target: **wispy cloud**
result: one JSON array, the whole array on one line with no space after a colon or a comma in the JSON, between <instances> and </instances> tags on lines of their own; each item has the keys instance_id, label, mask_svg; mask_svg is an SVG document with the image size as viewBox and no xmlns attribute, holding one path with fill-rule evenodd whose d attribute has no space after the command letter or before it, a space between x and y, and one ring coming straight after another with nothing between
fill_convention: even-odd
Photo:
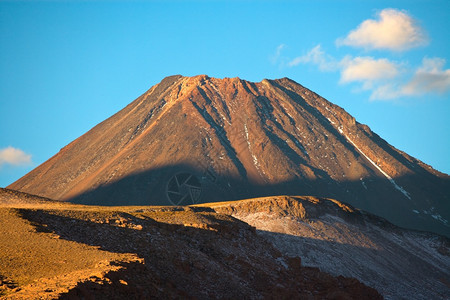
<instances>
[{"instance_id":1,"label":"wispy cloud","mask_svg":"<svg viewBox=\"0 0 450 300\"><path fill-rule=\"evenodd\" d=\"M289 62L288 66L293 67L302 64L315 64L322 72L340 72L340 84L347 84L356 82L360 84L360 90L364 90L371 91L370 100L387 100L396 99L402 97L416 97L431 93L440 94L450 92L450 69L444 69L445 64L445 60L441 58L423 58L422 65L412 72L410 68L404 67L405 63L401 63L390 60L386 58L376 58L369 56L361 56L353 57L348 55L339 60L324 52L319 44L305 54L294 59Z\"/></svg>"},{"instance_id":2,"label":"wispy cloud","mask_svg":"<svg viewBox=\"0 0 450 300\"><path fill-rule=\"evenodd\" d=\"M442 94L450 91L450 69L443 69L445 64L445 59L439 58L424 58L422 62L422 66L418 68L413 77L411 81L403 87L403 93L406 95L421 95L427 93L438 93Z\"/></svg>"},{"instance_id":3,"label":"wispy cloud","mask_svg":"<svg viewBox=\"0 0 450 300\"><path fill-rule=\"evenodd\" d=\"M9 147L1 149L0 150L0 167L4 164L9 164L17 166L23 165L27 165L31 163L31 155L27 154L23 151L19 149L9 146Z\"/></svg>"},{"instance_id":4,"label":"wispy cloud","mask_svg":"<svg viewBox=\"0 0 450 300\"><path fill-rule=\"evenodd\" d=\"M339 84L355 84L359 86L353 91L370 91L370 100L390 100L405 97L417 97L430 94L442 94L450 92L450 69L445 69L445 59L437 57L431 58L424 57L420 66L413 68L408 61L397 62L388 58L376 58L372 56L355 56L347 55L342 58L336 58L326 53L319 44L308 51L304 54L293 59L284 58L287 62L284 66L293 67L303 64L314 64L321 72L340 72ZM377 19L369 19L364 21L344 38L340 38L336 42L338 46L344 45L364 48L365 50L382 49L401 51L427 44L428 40L424 31L407 12L393 9L384 9L377 14Z\"/></svg>"},{"instance_id":5,"label":"wispy cloud","mask_svg":"<svg viewBox=\"0 0 450 300\"><path fill-rule=\"evenodd\" d=\"M334 58L326 54L322 49L320 44L313 48L304 55L297 57L292 60L288 62L288 66L291 67L296 66L300 64L311 63L317 65L321 71L334 71L338 68L338 64Z\"/></svg>"},{"instance_id":6,"label":"wispy cloud","mask_svg":"<svg viewBox=\"0 0 450 300\"><path fill-rule=\"evenodd\" d=\"M326 54L319 44L305 54L294 59L289 62L288 66L293 67L302 64L313 64L318 66L319 70L326 72L340 72L340 83L344 84L353 82L357 82L361 83L361 89L366 90L375 89L389 80L398 76L400 72L400 64L396 63L384 58L378 59L369 56L361 57L362 56L354 57L347 55L339 61L330 55Z\"/></svg>"},{"instance_id":7,"label":"wispy cloud","mask_svg":"<svg viewBox=\"0 0 450 300\"><path fill-rule=\"evenodd\" d=\"M376 100L388 100L403 97L416 97L431 93L438 94L442 94L450 92L450 69L444 69L445 60L441 58L424 58L420 67L418 67L411 79L405 83L397 81L379 86L374 90L371 96L371 99Z\"/></svg>"},{"instance_id":8,"label":"wispy cloud","mask_svg":"<svg viewBox=\"0 0 450 300\"><path fill-rule=\"evenodd\" d=\"M288 63L288 66L293 67L302 64L313 64L318 66L319 70L329 72L340 71L341 75L341 83L346 83L356 81L371 81L395 77L398 73L398 65L386 59L375 59L372 57L355 57L347 56L340 60L338 60L322 51L321 45L317 45L304 55L295 58Z\"/></svg>"},{"instance_id":9,"label":"wispy cloud","mask_svg":"<svg viewBox=\"0 0 450 300\"><path fill-rule=\"evenodd\" d=\"M415 47L424 45L428 43L427 37L424 31L417 23L407 12L393 9L385 9L377 14L378 19L369 19L362 22L357 28L353 30L344 38L337 39L336 43L339 47L343 45L363 48L368 50L373 49L386 49L396 51L403 51Z\"/></svg>"},{"instance_id":10,"label":"wispy cloud","mask_svg":"<svg viewBox=\"0 0 450 300\"><path fill-rule=\"evenodd\" d=\"M271 58L269 58L272 64L277 64L279 61L281 56L282 50L286 48L286 45L284 44L280 44L276 49L274 54L269 57Z\"/></svg>"}]
</instances>

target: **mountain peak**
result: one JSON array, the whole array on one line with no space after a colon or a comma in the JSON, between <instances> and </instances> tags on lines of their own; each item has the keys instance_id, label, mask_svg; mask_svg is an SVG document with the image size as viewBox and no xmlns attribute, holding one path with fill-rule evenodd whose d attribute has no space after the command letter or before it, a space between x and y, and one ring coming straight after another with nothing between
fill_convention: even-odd
<instances>
[{"instance_id":1,"label":"mountain peak","mask_svg":"<svg viewBox=\"0 0 450 300\"><path fill-rule=\"evenodd\" d=\"M440 173L407 154L396 149L370 130L368 126L360 124L343 109L288 78L250 82L237 77L220 79L203 75L188 77L173 75L165 78L118 113L101 123L67 146L55 156L8 187L50 198L88 204L119 205L180 205L285 194L296 195L312 195L338 199L386 218L397 225L433 231L449 236L450 203L449 194L449 176Z\"/></svg>"}]
</instances>

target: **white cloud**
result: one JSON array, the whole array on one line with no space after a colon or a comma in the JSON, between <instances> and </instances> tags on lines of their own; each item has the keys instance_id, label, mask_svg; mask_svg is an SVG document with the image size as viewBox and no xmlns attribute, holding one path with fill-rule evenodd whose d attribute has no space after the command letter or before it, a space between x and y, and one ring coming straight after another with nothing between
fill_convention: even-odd
<instances>
[{"instance_id":1,"label":"white cloud","mask_svg":"<svg viewBox=\"0 0 450 300\"><path fill-rule=\"evenodd\" d=\"M410 82L407 83L402 89L403 94L408 95L420 95L428 93L438 93L442 94L450 91L450 69L443 69L445 63L445 59L439 58L424 58L422 62L422 66L418 68Z\"/></svg>"},{"instance_id":2,"label":"white cloud","mask_svg":"<svg viewBox=\"0 0 450 300\"><path fill-rule=\"evenodd\" d=\"M340 61L340 71L341 75L340 82L344 84L354 82L359 82L362 90L367 90L372 91L370 98L371 100L382 99L393 99L398 97L399 95L392 86L392 83L397 81L401 72L401 66L397 63L391 61L385 58L380 59L376 59L372 57L357 57L353 58L348 56Z\"/></svg>"},{"instance_id":3,"label":"white cloud","mask_svg":"<svg viewBox=\"0 0 450 300\"><path fill-rule=\"evenodd\" d=\"M288 63L288 66L291 67L296 66L300 64L311 63L318 65L319 69L322 71L333 71L337 69L338 65L334 58L326 54L322 49L320 44L313 48L304 55L295 58Z\"/></svg>"},{"instance_id":4,"label":"white cloud","mask_svg":"<svg viewBox=\"0 0 450 300\"><path fill-rule=\"evenodd\" d=\"M288 66L292 67L301 64L315 64L321 71L328 72L340 72L340 84L346 84L354 82L361 84L359 90L371 91L370 100L390 100L402 97L414 97L432 93L439 94L450 92L450 69L444 69L446 61L442 58L424 58L421 66L411 73L411 68L407 68L408 63L398 63L385 58L381 58L377 59L369 56L361 57L346 56L342 59L338 60L324 52L319 44L305 54L294 59L289 62Z\"/></svg>"},{"instance_id":5,"label":"white cloud","mask_svg":"<svg viewBox=\"0 0 450 300\"><path fill-rule=\"evenodd\" d=\"M390 79L396 77L399 73L399 69L398 65L384 58L382 59L375 59L371 57L358 57L352 58L348 56L341 60L340 64L341 68L341 82L346 83L354 81L366 82L370 82L383 80Z\"/></svg>"},{"instance_id":6,"label":"white cloud","mask_svg":"<svg viewBox=\"0 0 450 300\"><path fill-rule=\"evenodd\" d=\"M4 164L9 164L18 166L21 165L27 165L31 163L31 155L27 154L23 151L19 149L9 146L11 147L3 148L5 149L0 149L0 166Z\"/></svg>"},{"instance_id":7,"label":"white cloud","mask_svg":"<svg viewBox=\"0 0 450 300\"><path fill-rule=\"evenodd\" d=\"M284 58L285 66L292 67L302 64L312 64L317 66L320 71L327 72L340 72L340 84L356 83L358 87L353 91L359 91L363 90L371 92L370 100L387 100L405 97L416 97L431 94L444 94L450 92L450 69L444 69L446 61L442 58L424 58L421 65L415 69L411 67L409 61L396 62L386 58L375 58L371 56L359 56L355 57L348 55L341 59L337 59L325 52L319 44L304 54L293 59ZM364 48L368 50L377 49L385 49L397 51L401 51L427 44L428 39L424 31L412 17L405 10L385 9L378 13L376 18L366 20L344 38L340 38L336 42L338 46L345 45ZM278 61L281 51L286 46L283 44L278 47L275 56Z\"/></svg>"},{"instance_id":8,"label":"white cloud","mask_svg":"<svg viewBox=\"0 0 450 300\"><path fill-rule=\"evenodd\" d=\"M355 57L347 56L340 60L337 60L323 51L320 45L317 45L305 54L294 59L289 62L287 66L296 66L300 64L305 64L310 63L318 66L321 71L332 72L340 71L340 82L344 84L354 82L359 82L362 84L361 89L366 90L374 89L382 84L395 78L400 74L400 65L384 58L380 59L376 59L372 57Z\"/></svg>"},{"instance_id":9,"label":"white cloud","mask_svg":"<svg viewBox=\"0 0 450 300\"><path fill-rule=\"evenodd\" d=\"M378 20L369 19L363 22L354 30L351 31L345 38L341 38L336 41L337 46L345 45L348 46L359 47L367 49L385 49L397 51L401 51L427 44L428 40L424 31L411 16L409 16L406 12L393 9L383 9L378 15Z\"/></svg>"},{"instance_id":10,"label":"white cloud","mask_svg":"<svg viewBox=\"0 0 450 300\"><path fill-rule=\"evenodd\" d=\"M399 81L379 86L373 92L371 96L371 100L388 100L403 97L415 97L433 93L438 94L442 94L450 92L450 69L443 69L445 64L445 60L441 58L424 58L420 67L415 72L411 79L406 84Z\"/></svg>"}]
</instances>

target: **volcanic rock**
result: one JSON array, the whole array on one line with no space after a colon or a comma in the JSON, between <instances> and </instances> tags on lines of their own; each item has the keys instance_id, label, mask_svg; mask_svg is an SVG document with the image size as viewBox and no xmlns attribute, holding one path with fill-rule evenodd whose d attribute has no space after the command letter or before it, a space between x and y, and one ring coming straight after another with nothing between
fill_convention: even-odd
<instances>
[{"instance_id":1,"label":"volcanic rock","mask_svg":"<svg viewBox=\"0 0 450 300\"><path fill-rule=\"evenodd\" d=\"M450 236L450 180L448 175L440 173L422 162L395 148L342 109L290 79L266 80L256 83L234 78L219 79L201 75L193 77L173 76L166 78L120 111L65 147L53 157L8 187L10 188L54 199L84 204L111 205L182 205L276 195L311 195L337 199L385 218L394 224L410 228L431 231Z\"/></svg>"},{"instance_id":2,"label":"volcanic rock","mask_svg":"<svg viewBox=\"0 0 450 300\"><path fill-rule=\"evenodd\" d=\"M329 299L383 299L378 292L353 278L331 275L312 267L303 267L298 258L283 255L251 226L226 214L217 213L206 207L181 207L177 206L161 207L115 207L75 205L63 202L53 207L30 195L23 201L17 201L20 193L10 202L11 191L0 190L0 246L0 299L7 299Z\"/></svg>"},{"instance_id":3,"label":"volcanic rock","mask_svg":"<svg viewBox=\"0 0 450 300\"><path fill-rule=\"evenodd\" d=\"M450 291L450 240L446 237L424 232L402 229L381 218L335 200L312 197L299 197L279 196L245 200L233 202L203 204L202 207L208 207L221 214L228 214L255 227L259 235L264 237L286 256L293 257L301 257L302 266L316 267L335 276L353 277L378 291L387 299L446 299Z\"/></svg>"}]
</instances>

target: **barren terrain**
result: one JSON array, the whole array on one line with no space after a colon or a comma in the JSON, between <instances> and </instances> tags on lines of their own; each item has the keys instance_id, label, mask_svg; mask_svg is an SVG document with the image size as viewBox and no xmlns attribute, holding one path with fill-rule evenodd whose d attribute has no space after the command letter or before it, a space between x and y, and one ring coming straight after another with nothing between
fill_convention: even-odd
<instances>
[{"instance_id":1,"label":"barren terrain","mask_svg":"<svg viewBox=\"0 0 450 300\"><path fill-rule=\"evenodd\" d=\"M218 213L208 207L157 207L153 206L133 207L105 207L74 205L50 200L0 188L0 297L6 299L138 299L155 297L164 298L208 299L215 298L253 299L276 298L333 299L382 299L378 292L355 279L330 275L315 268L302 266L300 257L284 255L251 226L226 214Z\"/></svg>"},{"instance_id":2,"label":"barren terrain","mask_svg":"<svg viewBox=\"0 0 450 300\"><path fill-rule=\"evenodd\" d=\"M236 200L275 195L311 195L336 199L385 218L399 226L435 232L450 237L450 177L435 170L429 166L394 147L342 109L299 84L287 78L251 82L237 78L212 78L205 75L186 77L177 75L166 78L121 110L60 150L56 155L8 187L9 188L54 199L89 205L186 205L199 203ZM168 198L169 182L181 173L194 175L197 188L193 196L183 198L175 188Z\"/></svg>"},{"instance_id":3,"label":"barren terrain","mask_svg":"<svg viewBox=\"0 0 450 300\"><path fill-rule=\"evenodd\" d=\"M402 229L381 218L334 200L314 197L293 197L281 196L246 200L242 201L204 204L217 212L230 215L256 227L258 234L269 241L284 254L290 256L301 256L303 266L314 266L332 274L353 277L376 289L387 299L447 299L450 294L450 240L445 237L425 232Z\"/></svg>"}]
</instances>

